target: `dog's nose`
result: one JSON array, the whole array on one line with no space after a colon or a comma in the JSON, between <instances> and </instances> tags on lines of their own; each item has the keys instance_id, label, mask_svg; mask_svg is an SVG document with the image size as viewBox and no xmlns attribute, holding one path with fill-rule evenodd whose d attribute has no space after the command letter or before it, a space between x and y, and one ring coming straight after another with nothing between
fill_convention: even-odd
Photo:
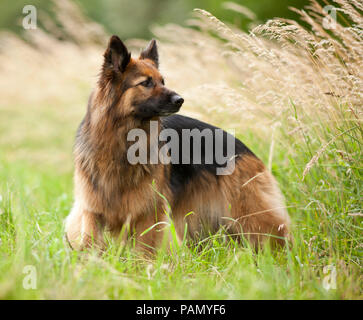
<instances>
[{"instance_id":1,"label":"dog's nose","mask_svg":"<svg viewBox=\"0 0 363 320\"><path fill-rule=\"evenodd\" d=\"M171 99L171 101L174 105L181 106L183 104L184 100L183 98L178 95L173 95Z\"/></svg>"}]
</instances>

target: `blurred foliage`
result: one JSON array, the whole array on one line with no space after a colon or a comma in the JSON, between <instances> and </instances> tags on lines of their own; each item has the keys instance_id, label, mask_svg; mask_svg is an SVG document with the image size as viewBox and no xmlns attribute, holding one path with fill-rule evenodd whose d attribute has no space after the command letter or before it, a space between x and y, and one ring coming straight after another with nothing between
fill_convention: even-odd
<instances>
[{"instance_id":1,"label":"blurred foliage","mask_svg":"<svg viewBox=\"0 0 363 320\"><path fill-rule=\"evenodd\" d=\"M150 36L150 26L154 24L161 24L172 23L183 24L187 19L191 17L191 13L194 8L199 8L207 10L220 19L233 24L238 27L246 30L250 27L251 20L237 12L226 8L223 0L104 0L100 1L92 0L75 0L82 7L84 11L90 18L103 25L108 32L117 34L123 38L134 38L132 37L144 38ZM274 17L280 17L296 19L297 15L289 9L290 6L301 8L308 4L308 0L236 0L235 3L242 5L254 12L258 22L263 22ZM38 20L40 26L42 25L41 16L42 12L46 12L52 16L51 8L53 4L48 0L32 0L31 2L24 0L8 1L10 0L2 0L0 3L0 29L7 29L15 32L19 34L22 30L21 23L23 17L22 9L26 4L31 4L37 7L40 18Z\"/></svg>"}]
</instances>

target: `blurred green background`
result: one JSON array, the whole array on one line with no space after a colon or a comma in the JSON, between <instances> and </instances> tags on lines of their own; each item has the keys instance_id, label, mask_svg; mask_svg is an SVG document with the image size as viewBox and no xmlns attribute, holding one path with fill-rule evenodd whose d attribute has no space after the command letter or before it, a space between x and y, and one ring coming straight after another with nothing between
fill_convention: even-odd
<instances>
[{"instance_id":1,"label":"blurred green background","mask_svg":"<svg viewBox=\"0 0 363 320\"><path fill-rule=\"evenodd\" d=\"M250 27L251 19L243 16L237 12L226 8L226 1L218 0L104 0L100 1L92 0L75 0L76 3L80 4L87 16L103 25L108 32L117 34L124 39L129 38L146 38L150 37L150 26L154 24L164 24L171 23L184 24L187 19L191 17L191 13L194 8L199 8L204 9L210 12L218 18L246 30ZM290 6L301 8L308 4L308 0L236 0L235 3L245 6L255 14L258 22L262 22L274 17L280 17L296 19L297 15L289 9ZM22 13L22 9L25 5L30 4L35 5L39 11L44 11L52 16L53 14L51 10L52 2L48 0L17 0L13 1L9 0L0 0L0 29L6 29L11 30L19 34L22 32L21 22L23 17Z\"/></svg>"}]
</instances>

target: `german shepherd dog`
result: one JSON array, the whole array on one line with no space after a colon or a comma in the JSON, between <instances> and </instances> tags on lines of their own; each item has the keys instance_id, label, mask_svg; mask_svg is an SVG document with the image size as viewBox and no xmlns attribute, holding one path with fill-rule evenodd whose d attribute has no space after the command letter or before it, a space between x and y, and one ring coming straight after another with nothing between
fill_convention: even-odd
<instances>
[{"instance_id":1,"label":"german shepherd dog","mask_svg":"<svg viewBox=\"0 0 363 320\"><path fill-rule=\"evenodd\" d=\"M130 129L139 128L148 133L150 128L150 120L157 121L159 131L164 128L174 129L181 136L183 129L218 129L210 125L188 117L176 115L184 101L182 97L165 86L164 79L158 70L159 62L156 41L152 40L137 58L133 58L124 44L117 36L112 36L104 55L104 62L97 85L89 99L87 112L77 132L74 150L75 162L75 203L65 223L66 237L72 248L80 250L94 246L105 248L104 231L108 230L112 236L119 236L126 227L126 239L133 238L137 248L149 250L160 247L163 237L160 227L171 217L179 237L183 239L186 225L188 239L192 241L216 232L223 226L231 236L247 239L253 247L259 247L267 241L283 246L289 235L290 220L285 207L283 197L274 178L259 159L240 141L233 137L235 148L234 156L235 164L233 173L228 175L216 175L216 169L222 166L214 158L211 164L202 163L206 155L202 152L202 160L200 164L184 163L154 164L130 164L127 158L127 150L131 144L126 138ZM170 215L165 214L166 198L171 207ZM152 144L148 134L147 143ZM201 149L206 144L201 140Z\"/></svg>"}]
</instances>

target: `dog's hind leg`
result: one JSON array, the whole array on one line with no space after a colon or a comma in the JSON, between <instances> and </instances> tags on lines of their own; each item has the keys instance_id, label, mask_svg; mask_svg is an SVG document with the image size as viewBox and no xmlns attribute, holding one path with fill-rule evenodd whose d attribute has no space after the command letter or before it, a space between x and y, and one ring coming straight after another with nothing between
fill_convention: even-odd
<instances>
[{"instance_id":1,"label":"dog's hind leg","mask_svg":"<svg viewBox=\"0 0 363 320\"><path fill-rule=\"evenodd\" d=\"M234 222L228 223L230 232L235 234L242 233L245 238L247 238L254 247L258 248L266 242L270 242L274 246L282 246L291 238L289 230L290 228L290 219L286 209L284 198L279 188L275 179L259 159L252 156L245 156L237 161L234 174L220 178L223 190L226 190L228 201L231 205L230 217Z\"/></svg>"},{"instance_id":2,"label":"dog's hind leg","mask_svg":"<svg viewBox=\"0 0 363 320\"><path fill-rule=\"evenodd\" d=\"M102 216L84 209L81 205L76 202L73 207L72 210L66 219L65 224L66 237L71 247L76 250L82 250L93 247L100 249L104 248L103 232L104 224L102 220Z\"/></svg>"},{"instance_id":3,"label":"dog's hind leg","mask_svg":"<svg viewBox=\"0 0 363 320\"><path fill-rule=\"evenodd\" d=\"M262 174L252 181L241 190L240 206L234 216L242 226L241 230L245 236L256 248L261 246L267 239L274 246L284 246L287 240L291 239L289 232L290 226L290 219L286 209L285 203L282 195L273 176L266 170Z\"/></svg>"}]
</instances>

